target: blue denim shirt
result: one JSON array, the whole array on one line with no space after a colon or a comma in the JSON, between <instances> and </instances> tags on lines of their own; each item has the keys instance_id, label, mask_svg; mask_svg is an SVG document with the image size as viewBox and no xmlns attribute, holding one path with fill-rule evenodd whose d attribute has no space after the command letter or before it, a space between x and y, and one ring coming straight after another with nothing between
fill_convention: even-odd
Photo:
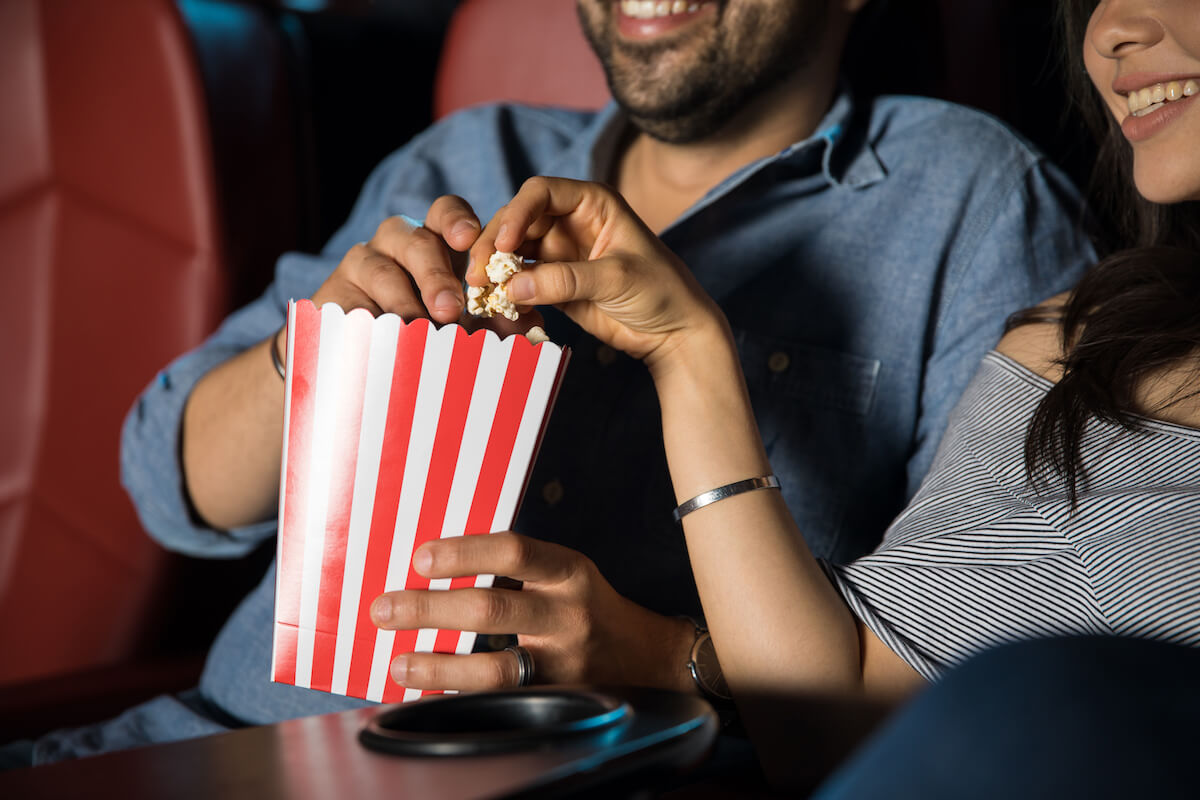
<instances>
[{"instance_id":1,"label":"blue denim shirt","mask_svg":"<svg viewBox=\"0 0 1200 800\"><path fill-rule=\"evenodd\" d=\"M868 552L917 487L929 466L949 412L1010 313L1070 286L1093 256L1077 224L1078 200L1068 180L999 122L982 114L932 99L888 97L857 103L843 90L814 136L736 171L661 233L722 307L734 329L762 435L787 501L815 555L841 562ZM126 420L122 448L123 479L149 532L169 548L204 557L237 557L277 532L274 520L226 533L198 525L188 512L178 456L181 413L192 386L206 371L280 328L288 299L311 296L354 243L368 239L383 218L402 213L421 218L437 195L459 193L485 221L533 174L605 180L625 121L615 106L596 114L499 105L468 110L437 124L385 160L370 177L348 221L319 255L289 254L279 260L275 281L260 299L231 316L204 346L169 365L147 388ZM550 336L575 350L515 529L584 551L621 594L664 613L697 613L699 609L682 536L670 517L674 499L662 449L659 413L653 387L641 365L601 345L552 310L547 315ZM200 687L206 699L253 724L360 705L357 701L268 682L274 569L232 616L212 649Z\"/></svg>"}]
</instances>

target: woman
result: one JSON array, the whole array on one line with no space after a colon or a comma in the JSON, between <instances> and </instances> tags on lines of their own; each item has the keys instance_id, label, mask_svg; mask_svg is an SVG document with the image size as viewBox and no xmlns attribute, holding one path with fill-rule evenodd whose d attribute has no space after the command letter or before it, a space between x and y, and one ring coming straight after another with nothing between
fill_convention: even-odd
<instances>
[{"instance_id":1,"label":"woman","mask_svg":"<svg viewBox=\"0 0 1200 800\"><path fill-rule=\"evenodd\" d=\"M1130 249L1103 260L1069 297L1055 298L1021 317L982 365L956 412L933 469L909 508L894 522L877 553L845 567L814 561L778 493L744 484L772 473L755 426L729 329L713 302L616 196L597 186L535 178L493 219L471 251L478 266L492 249L517 250L546 262L513 278L509 294L521 303L558 305L597 337L647 363L662 405L664 441L696 580L721 662L752 734L768 729L772 707L744 702L756 694L857 693L895 700L969 656L1000 642L1065 634L1119 634L1193 645L1200 643L1200 467L1200 312L1200 157L1196 84L1200 79L1200 22L1193 0L1112 0L1064 5L1066 28L1109 115L1098 179L1126 184L1131 199L1115 208L1134 225ZM796 756L788 747L774 754L769 736L755 742L769 768ZM689 501L719 487L736 487L728 497L688 512Z\"/></svg>"}]
</instances>

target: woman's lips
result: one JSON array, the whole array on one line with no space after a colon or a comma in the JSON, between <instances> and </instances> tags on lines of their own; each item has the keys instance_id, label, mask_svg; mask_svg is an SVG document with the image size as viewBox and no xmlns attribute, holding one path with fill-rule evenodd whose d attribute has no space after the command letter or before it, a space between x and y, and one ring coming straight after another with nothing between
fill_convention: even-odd
<instances>
[{"instance_id":1,"label":"woman's lips","mask_svg":"<svg viewBox=\"0 0 1200 800\"><path fill-rule=\"evenodd\" d=\"M1157 110L1139 117L1129 113L1121 123L1122 134L1131 142L1139 142L1150 138L1190 109L1199 95L1195 95L1166 103Z\"/></svg>"}]
</instances>

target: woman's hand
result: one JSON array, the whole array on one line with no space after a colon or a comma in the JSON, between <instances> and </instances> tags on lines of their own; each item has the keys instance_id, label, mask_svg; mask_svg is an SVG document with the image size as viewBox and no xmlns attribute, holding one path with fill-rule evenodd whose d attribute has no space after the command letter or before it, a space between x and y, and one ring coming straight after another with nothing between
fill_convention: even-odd
<instances>
[{"instance_id":1,"label":"woman's hand","mask_svg":"<svg viewBox=\"0 0 1200 800\"><path fill-rule=\"evenodd\" d=\"M646 362L652 371L684 342L700 332L728 336L724 315L696 281L686 266L646 227L616 192L599 184L537 176L526 181L516 196L492 218L471 248L471 265L467 281L478 286L488 282L483 268L493 251L515 252L540 262L513 276L508 285L509 296L520 305L554 304L600 340Z\"/></svg>"}]
</instances>

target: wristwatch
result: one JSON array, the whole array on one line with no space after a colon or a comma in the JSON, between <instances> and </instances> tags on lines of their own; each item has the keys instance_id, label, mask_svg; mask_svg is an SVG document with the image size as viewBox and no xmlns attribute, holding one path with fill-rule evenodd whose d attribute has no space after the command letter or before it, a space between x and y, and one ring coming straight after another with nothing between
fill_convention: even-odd
<instances>
[{"instance_id":1,"label":"wristwatch","mask_svg":"<svg viewBox=\"0 0 1200 800\"><path fill-rule=\"evenodd\" d=\"M732 696L723 675L710 634L705 627L693 621L696 629L695 639L690 652L687 668L701 695L715 704L723 706L732 702Z\"/></svg>"}]
</instances>

